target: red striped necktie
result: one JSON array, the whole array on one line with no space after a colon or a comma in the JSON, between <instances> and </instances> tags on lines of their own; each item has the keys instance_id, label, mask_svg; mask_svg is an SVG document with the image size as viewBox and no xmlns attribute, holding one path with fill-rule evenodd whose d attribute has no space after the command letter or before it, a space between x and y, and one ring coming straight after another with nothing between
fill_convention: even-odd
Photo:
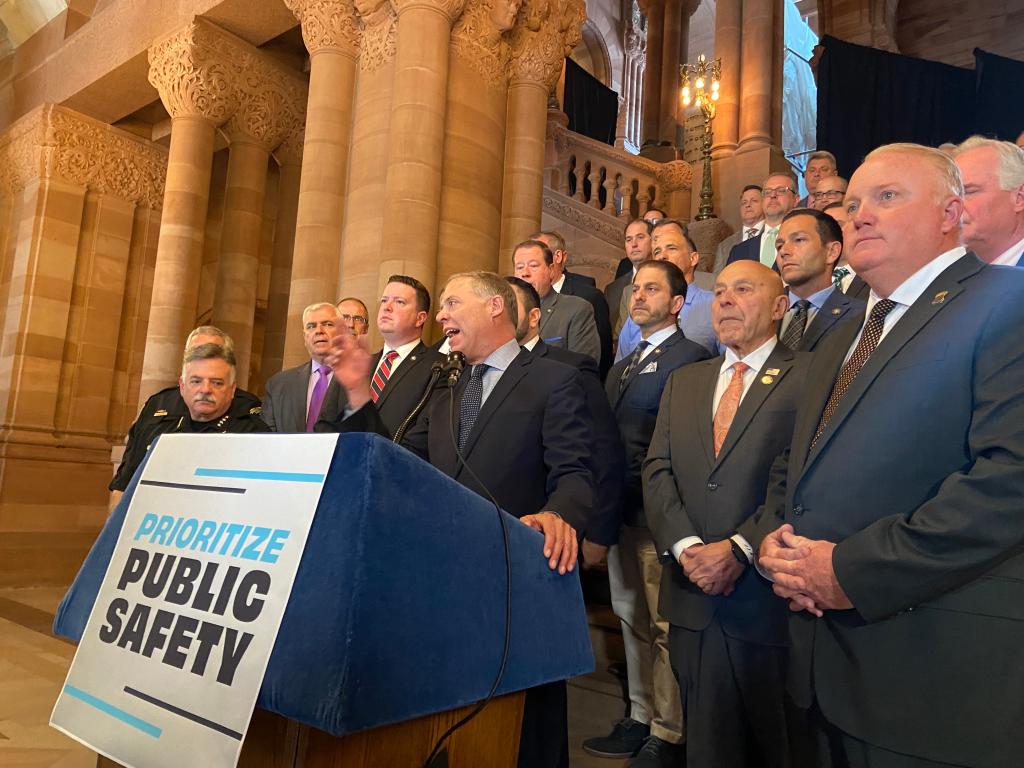
<instances>
[{"instance_id":1,"label":"red striped necktie","mask_svg":"<svg viewBox=\"0 0 1024 768\"><path fill-rule=\"evenodd\" d=\"M396 351L392 350L382 357L379 365L371 381L371 397L374 404L378 401L391 374L393 362L400 354Z\"/></svg>"}]
</instances>

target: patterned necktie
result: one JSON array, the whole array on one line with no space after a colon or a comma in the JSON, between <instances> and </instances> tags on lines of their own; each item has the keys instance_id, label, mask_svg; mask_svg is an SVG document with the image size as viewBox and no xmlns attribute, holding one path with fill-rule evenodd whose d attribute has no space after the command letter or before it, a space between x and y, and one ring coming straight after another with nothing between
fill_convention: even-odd
<instances>
[{"instance_id":1,"label":"patterned necktie","mask_svg":"<svg viewBox=\"0 0 1024 768\"><path fill-rule=\"evenodd\" d=\"M849 275L851 274L851 270L847 267L845 266L834 269L832 279L833 287L837 290L841 290L842 281Z\"/></svg>"},{"instance_id":2,"label":"patterned necktie","mask_svg":"<svg viewBox=\"0 0 1024 768\"><path fill-rule=\"evenodd\" d=\"M739 407L743 392L744 374L751 366L741 362L736 362L731 366L733 373L725 391L721 398L713 420L713 435L715 456L718 456Z\"/></svg>"},{"instance_id":3,"label":"patterned necktie","mask_svg":"<svg viewBox=\"0 0 1024 768\"><path fill-rule=\"evenodd\" d=\"M459 452L463 451L476 419L479 414L482 405L483 383L482 376L491 367L486 364L477 364L472 367L470 379L462 395L460 407L459 438L458 442Z\"/></svg>"},{"instance_id":4,"label":"patterned necktie","mask_svg":"<svg viewBox=\"0 0 1024 768\"><path fill-rule=\"evenodd\" d=\"M887 315L897 304L891 300L883 299L875 304L864 327L860 338L850 358L841 369L828 400L811 444L812 449L820 438L846 392L878 345Z\"/></svg>"},{"instance_id":5,"label":"patterned necktie","mask_svg":"<svg viewBox=\"0 0 1024 768\"><path fill-rule=\"evenodd\" d=\"M371 381L371 398L374 403L378 401L391 374L393 362L398 356L398 352L393 350L387 353L381 360L379 365Z\"/></svg>"},{"instance_id":6,"label":"patterned necktie","mask_svg":"<svg viewBox=\"0 0 1024 768\"><path fill-rule=\"evenodd\" d=\"M775 245L778 234L778 228L770 228L766 227L761 238L760 247L760 262L766 266L770 267L775 263L776 257L776 252Z\"/></svg>"},{"instance_id":7,"label":"patterned necktie","mask_svg":"<svg viewBox=\"0 0 1024 768\"><path fill-rule=\"evenodd\" d=\"M808 300L800 299L793 306L793 313L789 323L781 339L782 343L792 350L795 350L799 344L806 330L810 304Z\"/></svg>"},{"instance_id":8,"label":"patterned necktie","mask_svg":"<svg viewBox=\"0 0 1024 768\"><path fill-rule=\"evenodd\" d=\"M320 365L318 368L319 377L314 386L310 399L305 427L307 433L314 431L314 426L318 420L325 396L330 380L331 368L325 365Z\"/></svg>"},{"instance_id":9,"label":"patterned necktie","mask_svg":"<svg viewBox=\"0 0 1024 768\"><path fill-rule=\"evenodd\" d=\"M641 340L631 356L619 379L618 387L621 394L629 377L640 362L644 352L650 345L647 340Z\"/></svg>"},{"instance_id":10,"label":"patterned necktie","mask_svg":"<svg viewBox=\"0 0 1024 768\"><path fill-rule=\"evenodd\" d=\"M747 228L745 232L744 240L750 239L756 236L758 231L756 228Z\"/></svg>"}]
</instances>

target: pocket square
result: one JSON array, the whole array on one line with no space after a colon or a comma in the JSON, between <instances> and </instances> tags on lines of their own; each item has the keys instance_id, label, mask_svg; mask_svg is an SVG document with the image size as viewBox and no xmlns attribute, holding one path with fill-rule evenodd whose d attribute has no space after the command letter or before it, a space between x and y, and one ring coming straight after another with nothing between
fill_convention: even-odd
<instances>
[{"instance_id":1,"label":"pocket square","mask_svg":"<svg viewBox=\"0 0 1024 768\"><path fill-rule=\"evenodd\" d=\"M642 375L656 372L658 368L658 364L656 360L655 362L650 363L644 368L640 371L639 375Z\"/></svg>"}]
</instances>

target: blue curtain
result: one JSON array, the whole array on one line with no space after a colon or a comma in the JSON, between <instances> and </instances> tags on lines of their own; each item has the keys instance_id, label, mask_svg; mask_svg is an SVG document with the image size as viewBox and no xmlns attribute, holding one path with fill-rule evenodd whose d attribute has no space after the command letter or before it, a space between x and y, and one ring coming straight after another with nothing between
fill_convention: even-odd
<instances>
[{"instance_id":1,"label":"blue curtain","mask_svg":"<svg viewBox=\"0 0 1024 768\"><path fill-rule=\"evenodd\" d=\"M975 49L976 98L975 119L975 133L1010 141L1015 141L1024 128L1024 62L1018 61Z\"/></svg>"}]
</instances>

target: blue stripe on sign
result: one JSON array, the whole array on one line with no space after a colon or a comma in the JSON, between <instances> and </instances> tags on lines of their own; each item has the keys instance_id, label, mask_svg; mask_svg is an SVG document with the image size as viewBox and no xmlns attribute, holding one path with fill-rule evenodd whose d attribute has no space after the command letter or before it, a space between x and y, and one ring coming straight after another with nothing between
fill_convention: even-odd
<instances>
[{"instance_id":1,"label":"blue stripe on sign","mask_svg":"<svg viewBox=\"0 0 1024 768\"><path fill-rule=\"evenodd\" d=\"M155 738L160 738L162 729L131 714L71 685L65 685L63 691L69 695L82 701L100 711Z\"/></svg>"},{"instance_id":2,"label":"blue stripe on sign","mask_svg":"<svg viewBox=\"0 0 1024 768\"><path fill-rule=\"evenodd\" d=\"M316 473L299 473L209 468L196 468L194 476L203 477L211 477L245 479L293 482L318 483L324 481L325 475Z\"/></svg>"}]
</instances>

